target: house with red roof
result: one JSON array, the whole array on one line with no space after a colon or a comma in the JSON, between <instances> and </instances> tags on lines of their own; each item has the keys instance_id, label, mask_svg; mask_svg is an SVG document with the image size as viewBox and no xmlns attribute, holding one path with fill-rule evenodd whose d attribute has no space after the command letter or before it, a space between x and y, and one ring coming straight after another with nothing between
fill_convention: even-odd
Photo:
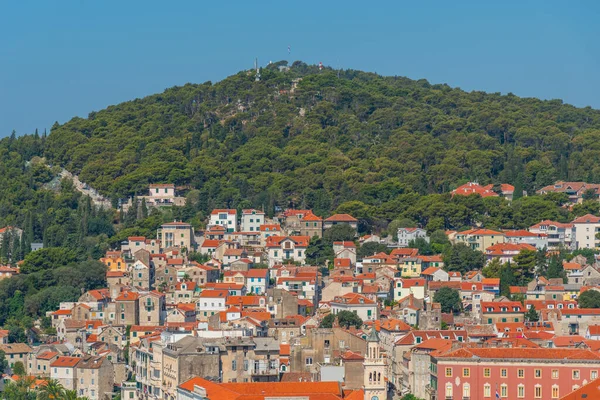
<instances>
[{"instance_id":1,"label":"house with red roof","mask_svg":"<svg viewBox=\"0 0 600 400\"><path fill-rule=\"evenodd\" d=\"M253 232L255 233L260 231L260 226L265 223L265 212L254 209L243 209L241 215L241 221L240 228L242 232Z\"/></svg>"},{"instance_id":2,"label":"house with red roof","mask_svg":"<svg viewBox=\"0 0 600 400\"><path fill-rule=\"evenodd\" d=\"M353 266L356 262L356 244L352 241L333 241L333 247L334 257L340 259L349 259Z\"/></svg>"},{"instance_id":3,"label":"house with red roof","mask_svg":"<svg viewBox=\"0 0 600 400\"><path fill-rule=\"evenodd\" d=\"M559 193L565 193L569 196L569 201L575 204L583 202L583 194L588 190L593 190L597 197L600 185L596 184L592 184L584 182L574 182L556 181L553 185L549 185L542 188L537 191L538 194Z\"/></svg>"},{"instance_id":4,"label":"house with red roof","mask_svg":"<svg viewBox=\"0 0 600 400\"><path fill-rule=\"evenodd\" d=\"M348 214L334 214L324 220L323 227L324 229L328 229L336 225L342 224L346 224L350 226L355 230L359 229L358 228L358 220L350 215Z\"/></svg>"},{"instance_id":5,"label":"house with red roof","mask_svg":"<svg viewBox=\"0 0 600 400\"><path fill-rule=\"evenodd\" d=\"M545 233L537 233L531 232L527 230L504 230L505 238L505 242L515 244L529 244L537 249L541 249L548 248L548 235Z\"/></svg>"},{"instance_id":6,"label":"house with red roof","mask_svg":"<svg viewBox=\"0 0 600 400\"><path fill-rule=\"evenodd\" d=\"M349 311L355 313L364 321L373 321L379 318L377 303L365 296L357 293L348 293L342 296L337 296L330 302L332 313L336 314L342 311Z\"/></svg>"},{"instance_id":7,"label":"house with red roof","mask_svg":"<svg viewBox=\"0 0 600 400\"><path fill-rule=\"evenodd\" d=\"M574 234L573 230L574 226L572 223L562 223L550 220L544 220L528 228L529 232L537 234L546 234L547 236L548 250L556 250L561 248L566 248L571 249L574 244Z\"/></svg>"},{"instance_id":8,"label":"house with red roof","mask_svg":"<svg viewBox=\"0 0 600 400\"><path fill-rule=\"evenodd\" d=\"M597 249L600 245L600 239L596 238L596 232L600 232L600 218L591 214L589 214L579 217L572 221L574 237L574 245L575 249Z\"/></svg>"},{"instance_id":9,"label":"house with red roof","mask_svg":"<svg viewBox=\"0 0 600 400\"><path fill-rule=\"evenodd\" d=\"M515 347L511 346L493 347L472 347L468 346L444 352L432 353L432 369L437 372L432 376L437 382L436 398L471 398L476 399L495 398L558 399L598 374L598 364L600 360L598 353L586 349L568 348Z\"/></svg>"},{"instance_id":10,"label":"house with red roof","mask_svg":"<svg viewBox=\"0 0 600 400\"><path fill-rule=\"evenodd\" d=\"M485 249L485 255L488 262L496 258L503 264L507 262L513 262L513 258L517 255L524 250L532 251L536 251L535 247L529 244L523 243L515 244L517 243L498 243Z\"/></svg>"},{"instance_id":11,"label":"house with red roof","mask_svg":"<svg viewBox=\"0 0 600 400\"><path fill-rule=\"evenodd\" d=\"M54 360L50 365L50 378L56 380L67 390L76 390L78 376L76 367L83 360L79 357L60 356Z\"/></svg>"},{"instance_id":12,"label":"house with red roof","mask_svg":"<svg viewBox=\"0 0 600 400\"><path fill-rule=\"evenodd\" d=\"M421 277L428 281L449 281L449 276L447 272L441 268L431 266L424 269L421 273Z\"/></svg>"},{"instance_id":13,"label":"house with red roof","mask_svg":"<svg viewBox=\"0 0 600 400\"><path fill-rule=\"evenodd\" d=\"M489 247L498 243L505 243L505 236L503 232L501 232L483 228L476 228L463 231L457 233L454 239L454 243L463 243L475 250L484 251Z\"/></svg>"},{"instance_id":14,"label":"house with red roof","mask_svg":"<svg viewBox=\"0 0 600 400\"><path fill-rule=\"evenodd\" d=\"M306 257L306 250L309 246L310 238L309 236L272 236L267 238L266 244L266 248L268 255L268 262L270 267L288 260L299 262L304 265Z\"/></svg>"},{"instance_id":15,"label":"house with red roof","mask_svg":"<svg viewBox=\"0 0 600 400\"><path fill-rule=\"evenodd\" d=\"M499 322L524 322L525 307L520 302L512 301L501 301L499 302L481 302L481 317L482 323L493 324Z\"/></svg>"},{"instance_id":16,"label":"house with red roof","mask_svg":"<svg viewBox=\"0 0 600 400\"><path fill-rule=\"evenodd\" d=\"M222 289L206 289L201 292L197 301L196 302L196 307L198 319L202 321L206 321L211 316L227 309L226 302L230 291Z\"/></svg>"},{"instance_id":17,"label":"house with red roof","mask_svg":"<svg viewBox=\"0 0 600 400\"><path fill-rule=\"evenodd\" d=\"M266 245L267 238L271 236L281 236L282 234L282 230L280 224L263 224L259 227L261 247Z\"/></svg>"},{"instance_id":18,"label":"house with red roof","mask_svg":"<svg viewBox=\"0 0 600 400\"><path fill-rule=\"evenodd\" d=\"M407 296L412 295L416 299L424 299L425 296L426 280L422 278L394 278L394 286L393 288L394 300L397 301Z\"/></svg>"},{"instance_id":19,"label":"house with red roof","mask_svg":"<svg viewBox=\"0 0 600 400\"><path fill-rule=\"evenodd\" d=\"M234 232L238 231L238 227L237 212L235 209L213 209L209 217L208 227L215 226L219 226L224 228L226 232Z\"/></svg>"},{"instance_id":20,"label":"house with red roof","mask_svg":"<svg viewBox=\"0 0 600 400\"><path fill-rule=\"evenodd\" d=\"M493 191L493 185L487 186L485 187L475 182L468 182L460 186L451 192L451 196L459 195L461 196L478 195L484 198L487 197L498 197L499 195Z\"/></svg>"}]
</instances>

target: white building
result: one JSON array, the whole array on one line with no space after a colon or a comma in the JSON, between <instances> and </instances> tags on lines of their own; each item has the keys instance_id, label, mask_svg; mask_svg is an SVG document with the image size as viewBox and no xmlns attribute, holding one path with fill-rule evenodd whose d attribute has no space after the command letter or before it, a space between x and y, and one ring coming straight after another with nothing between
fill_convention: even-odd
<instances>
[{"instance_id":1,"label":"white building","mask_svg":"<svg viewBox=\"0 0 600 400\"><path fill-rule=\"evenodd\" d=\"M77 371L76 366L82 359L78 357L74 357L60 356L50 366L50 375L51 379L58 380L66 390L76 390Z\"/></svg>"},{"instance_id":2,"label":"white building","mask_svg":"<svg viewBox=\"0 0 600 400\"><path fill-rule=\"evenodd\" d=\"M304 264L306 257L306 250L308 247L310 241L310 237L306 236L271 236L267 238L266 245L268 252L268 257L269 267L285 262L283 261L292 260Z\"/></svg>"},{"instance_id":3,"label":"white building","mask_svg":"<svg viewBox=\"0 0 600 400\"><path fill-rule=\"evenodd\" d=\"M229 291L224 289L210 289L200 292L199 298L196 302L196 311L197 319L202 320L207 320L207 318L221 311L226 310L226 300L229 294Z\"/></svg>"},{"instance_id":4,"label":"white building","mask_svg":"<svg viewBox=\"0 0 600 400\"><path fill-rule=\"evenodd\" d=\"M332 312L334 315L342 311L349 311L356 314L364 321L373 321L378 319L378 310L377 303L360 294L354 293L348 293L342 296L336 296L333 301L330 302Z\"/></svg>"},{"instance_id":5,"label":"white building","mask_svg":"<svg viewBox=\"0 0 600 400\"><path fill-rule=\"evenodd\" d=\"M574 245L573 240L574 236L573 231L573 223L564 223L548 220L544 220L539 223L534 225L529 228L529 232L537 234L547 234L548 249L554 250L560 247L571 249Z\"/></svg>"},{"instance_id":6,"label":"white building","mask_svg":"<svg viewBox=\"0 0 600 400\"><path fill-rule=\"evenodd\" d=\"M408 247L410 242L420 238L424 239L428 244L430 240L425 229L419 228L398 228L398 247Z\"/></svg>"},{"instance_id":7,"label":"white building","mask_svg":"<svg viewBox=\"0 0 600 400\"><path fill-rule=\"evenodd\" d=\"M600 239L596 238L596 234L600 232L600 217L597 217L591 214L588 214L573 220L573 227L575 242L575 248L580 249L589 248L593 249L598 247L600 243Z\"/></svg>"},{"instance_id":8,"label":"white building","mask_svg":"<svg viewBox=\"0 0 600 400\"><path fill-rule=\"evenodd\" d=\"M236 210L232 209L216 209L211 212L209 223L208 226L221 226L225 228L227 232L233 232L238 231L237 214Z\"/></svg>"},{"instance_id":9,"label":"white building","mask_svg":"<svg viewBox=\"0 0 600 400\"><path fill-rule=\"evenodd\" d=\"M242 210L241 221L241 232L260 232L260 226L265 223L265 213L254 209L246 209Z\"/></svg>"},{"instance_id":10,"label":"white building","mask_svg":"<svg viewBox=\"0 0 600 400\"><path fill-rule=\"evenodd\" d=\"M514 231L505 231L505 243L518 244L528 244L535 247L537 249L541 249L548 248L548 233L536 233L525 230L516 230Z\"/></svg>"}]
</instances>

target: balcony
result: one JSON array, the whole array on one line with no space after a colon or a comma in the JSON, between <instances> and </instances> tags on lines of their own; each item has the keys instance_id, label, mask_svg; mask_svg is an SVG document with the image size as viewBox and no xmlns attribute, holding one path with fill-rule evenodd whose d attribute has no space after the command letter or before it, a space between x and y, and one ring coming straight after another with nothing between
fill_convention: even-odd
<instances>
[{"instance_id":1,"label":"balcony","mask_svg":"<svg viewBox=\"0 0 600 400\"><path fill-rule=\"evenodd\" d=\"M252 376L265 376L278 375L280 371L276 368L268 368L266 369L253 369L250 371Z\"/></svg>"}]
</instances>

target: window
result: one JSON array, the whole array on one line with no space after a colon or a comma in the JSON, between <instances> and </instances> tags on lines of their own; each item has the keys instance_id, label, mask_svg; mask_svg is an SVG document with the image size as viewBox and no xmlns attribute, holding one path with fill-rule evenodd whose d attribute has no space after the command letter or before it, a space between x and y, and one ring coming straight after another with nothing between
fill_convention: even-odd
<instances>
[{"instance_id":1,"label":"window","mask_svg":"<svg viewBox=\"0 0 600 400\"><path fill-rule=\"evenodd\" d=\"M553 385L552 390L552 398L555 399L559 398L559 389L558 385Z\"/></svg>"},{"instance_id":2,"label":"window","mask_svg":"<svg viewBox=\"0 0 600 400\"><path fill-rule=\"evenodd\" d=\"M590 377L593 381L593 379L597 379L598 375L598 371L596 370L592 370L590 374Z\"/></svg>"},{"instance_id":3,"label":"window","mask_svg":"<svg viewBox=\"0 0 600 400\"><path fill-rule=\"evenodd\" d=\"M236 360L232 360L232 370L235 371L236 371L237 367L237 362Z\"/></svg>"},{"instance_id":4,"label":"window","mask_svg":"<svg viewBox=\"0 0 600 400\"><path fill-rule=\"evenodd\" d=\"M484 368L483 372L483 376L487 378L489 378L491 376L491 372L490 368Z\"/></svg>"},{"instance_id":5,"label":"window","mask_svg":"<svg viewBox=\"0 0 600 400\"><path fill-rule=\"evenodd\" d=\"M445 371L445 376L448 377L452 377L452 368L446 368Z\"/></svg>"},{"instance_id":6,"label":"window","mask_svg":"<svg viewBox=\"0 0 600 400\"><path fill-rule=\"evenodd\" d=\"M504 398L508 397L508 388L506 384L502 384L500 390L501 388L500 393L501 397Z\"/></svg>"},{"instance_id":7,"label":"window","mask_svg":"<svg viewBox=\"0 0 600 400\"><path fill-rule=\"evenodd\" d=\"M524 369L518 369L518 378L524 378Z\"/></svg>"},{"instance_id":8,"label":"window","mask_svg":"<svg viewBox=\"0 0 600 400\"><path fill-rule=\"evenodd\" d=\"M574 379L578 379L576 380L580 379L580 371L578 370L573 370L572 373L572 378Z\"/></svg>"},{"instance_id":9,"label":"window","mask_svg":"<svg viewBox=\"0 0 600 400\"><path fill-rule=\"evenodd\" d=\"M534 374L535 378L538 379L542 377L542 373L541 369L535 369Z\"/></svg>"},{"instance_id":10,"label":"window","mask_svg":"<svg viewBox=\"0 0 600 400\"><path fill-rule=\"evenodd\" d=\"M307 357L305 360L305 365L311 365L313 364L313 360L312 357Z\"/></svg>"},{"instance_id":11,"label":"window","mask_svg":"<svg viewBox=\"0 0 600 400\"><path fill-rule=\"evenodd\" d=\"M559 377L559 373L557 369L553 369L552 372L552 379L558 379Z\"/></svg>"},{"instance_id":12,"label":"window","mask_svg":"<svg viewBox=\"0 0 600 400\"><path fill-rule=\"evenodd\" d=\"M501 377L507 377L507 369L501 369Z\"/></svg>"},{"instance_id":13,"label":"window","mask_svg":"<svg viewBox=\"0 0 600 400\"><path fill-rule=\"evenodd\" d=\"M445 389L445 394L446 398L452 398L453 396L453 390L452 383L447 383Z\"/></svg>"},{"instance_id":14,"label":"window","mask_svg":"<svg viewBox=\"0 0 600 400\"><path fill-rule=\"evenodd\" d=\"M470 398L470 385L467 383L463 385L463 398Z\"/></svg>"},{"instance_id":15,"label":"window","mask_svg":"<svg viewBox=\"0 0 600 400\"><path fill-rule=\"evenodd\" d=\"M249 363L247 359L244 359L244 361L243 365L244 371L248 371Z\"/></svg>"},{"instance_id":16,"label":"window","mask_svg":"<svg viewBox=\"0 0 600 400\"><path fill-rule=\"evenodd\" d=\"M537 398L541 398L542 396L542 389L541 385L537 385L535 386L534 397Z\"/></svg>"},{"instance_id":17,"label":"window","mask_svg":"<svg viewBox=\"0 0 600 400\"><path fill-rule=\"evenodd\" d=\"M525 388L523 384L520 384L517 389L517 397L519 398L523 398L525 397L524 392L525 394Z\"/></svg>"},{"instance_id":18,"label":"window","mask_svg":"<svg viewBox=\"0 0 600 400\"><path fill-rule=\"evenodd\" d=\"M487 398L491 397L491 385L489 384L485 384L483 388L483 396Z\"/></svg>"},{"instance_id":19,"label":"window","mask_svg":"<svg viewBox=\"0 0 600 400\"><path fill-rule=\"evenodd\" d=\"M463 368L463 377L469 377L470 375L470 368Z\"/></svg>"}]
</instances>

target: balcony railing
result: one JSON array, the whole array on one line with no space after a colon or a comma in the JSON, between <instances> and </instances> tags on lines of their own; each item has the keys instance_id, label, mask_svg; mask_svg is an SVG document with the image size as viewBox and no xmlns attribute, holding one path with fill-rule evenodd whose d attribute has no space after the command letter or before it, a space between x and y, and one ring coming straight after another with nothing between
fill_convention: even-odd
<instances>
[{"instance_id":1,"label":"balcony railing","mask_svg":"<svg viewBox=\"0 0 600 400\"><path fill-rule=\"evenodd\" d=\"M255 369L251 370L251 375L260 375L264 376L269 375L277 375L279 374L279 370L276 368L270 368L268 369Z\"/></svg>"}]
</instances>

